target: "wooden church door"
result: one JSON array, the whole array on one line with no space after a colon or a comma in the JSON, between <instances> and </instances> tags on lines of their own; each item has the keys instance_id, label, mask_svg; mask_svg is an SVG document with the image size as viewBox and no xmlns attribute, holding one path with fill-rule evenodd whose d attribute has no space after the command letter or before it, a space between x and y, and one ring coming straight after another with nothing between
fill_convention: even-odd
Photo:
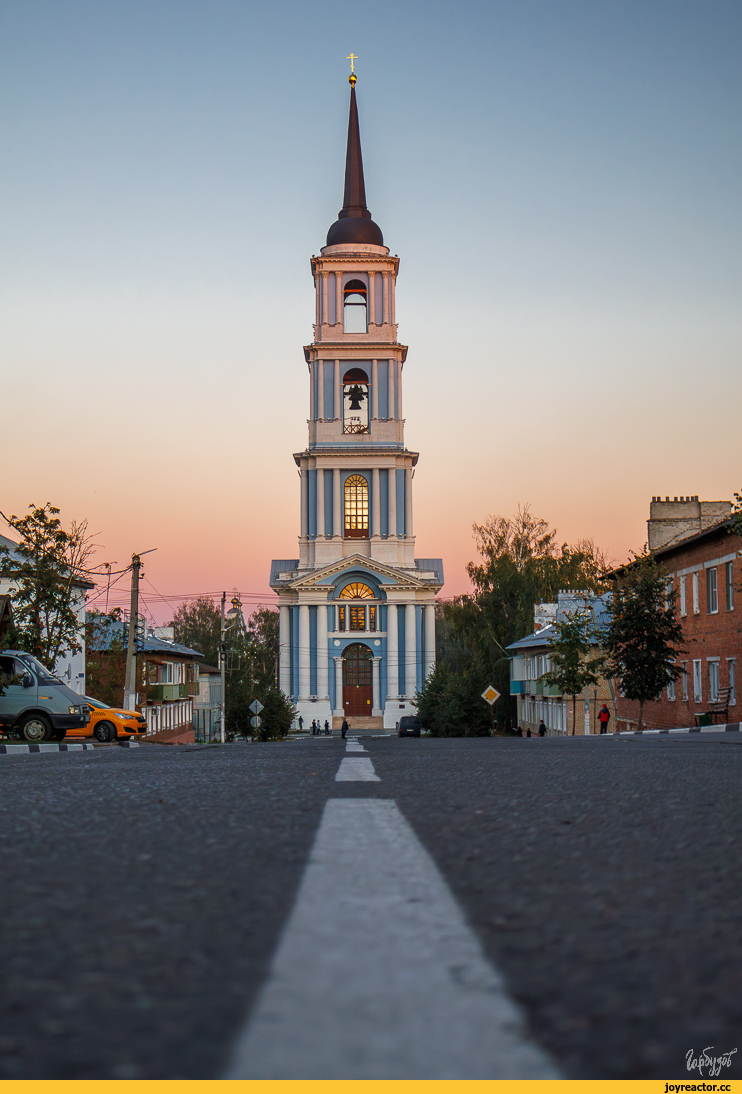
<instances>
[{"instance_id":1,"label":"wooden church door","mask_svg":"<svg viewBox=\"0 0 742 1094\"><path fill-rule=\"evenodd\" d=\"M346 716L370 716L372 712L373 688L372 670L373 662L373 654L367 646L357 643L347 647L343 656L343 707Z\"/></svg>"}]
</instances>

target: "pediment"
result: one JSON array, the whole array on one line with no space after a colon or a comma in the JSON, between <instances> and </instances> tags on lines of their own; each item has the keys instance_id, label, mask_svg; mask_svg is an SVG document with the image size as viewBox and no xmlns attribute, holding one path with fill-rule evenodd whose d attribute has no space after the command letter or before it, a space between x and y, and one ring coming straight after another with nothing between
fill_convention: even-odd
<instances>
[{"instance_id":1,"label":"pediment","mask_svg":"<svg viewBox=\"0 0 742 1094\"><path fill-rule=\"evenodd\" d=\"M422 589L429 588L429 583L413 575L410 571L390 566L361 554L354 554L311 572L283 586L295 590L307 589L320 585L325 587L333 583L338 576L343 574L364 571L374 576L382 585Z\"/></svg>"}]
</instances>

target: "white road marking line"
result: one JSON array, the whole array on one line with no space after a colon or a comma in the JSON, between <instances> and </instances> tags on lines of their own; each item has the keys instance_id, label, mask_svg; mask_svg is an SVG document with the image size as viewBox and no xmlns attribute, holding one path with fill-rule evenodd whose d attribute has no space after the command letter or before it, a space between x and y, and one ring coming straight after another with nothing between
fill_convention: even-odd
<instances>
[{"instance_id":1,"label":"white road marking line","mask_svg":"<svg viewBox=\"0 0 742 1094\"><path fill-rule=\"evenodd\" d=\"M501 978L485 958L478 942L434 863L393 800L330 799L327 803L297 898L273 961L271 970L225 1079L553 1079L562 1077L548 1056L525 1036L521 1013L506 993Z\"/></svg>"},{"instance_id":2,"label":"white road marking line","mask_svg":"<svg viewBox=\"0 0 742 1094\"><path fill-rule=\"evenodd\" d=\"M370 759L363 756L346 757L340 760L340 764L335 777L335 782L382 782L374 770Z\"/></svg>"},{"instance_id":3,"label":"white road marking line","mask_svg":"<svg viewBox=\"0 0 742 1094\"><path fill-rule=\"evenodd\" d=\"M335 781L381 781L375 772L371 759L363 757L347 757L342 759L337 774L336 772Z\"/></svg>"},{"instance_id":4,"label":"white road marking line","mask_svg":"<svg viewBox=\"0 0 742 1094\"><path fill-rule=\"evenodd\" d=\"M356 742L348 742L346 745L346 752L366 753L367 751L363 746Z\"/></svg>"}]
</instances>

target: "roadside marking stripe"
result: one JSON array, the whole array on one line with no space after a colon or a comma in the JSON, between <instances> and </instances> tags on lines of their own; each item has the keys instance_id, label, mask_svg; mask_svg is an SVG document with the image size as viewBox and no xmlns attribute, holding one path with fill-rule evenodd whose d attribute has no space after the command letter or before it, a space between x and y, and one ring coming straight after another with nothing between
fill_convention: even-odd
<instances>
[{"instance_id":1,"label":"roadside marking stripe","mask_svg":"<svg viewBox=\"0 0 742 1094\"><path fill-rule=\"evenodd\" d=\"M342 758L337 774L336 772L335 781L381 781L375 772L371 759L363 757Z\"/></svg>"},{"instance_id":2,"label":"roadside marking stripe","mask_svg":"<svg viewBox=\"0 0 742 1094\"><path fill-rule=\"evenodd\" d=\"M561 1074L545 1053L526 1037L520 1012L508 995L434 863L393 800L367 799L332 799L327 802L297 898L275 954L269 978L237 1046L226 1079L421 1079L557 1079Z\"/></svg>"},{"instance_id":3,"label":"roadside marking stripe","mask_svg":"<svg viewBox=\"0 0 742 1094\"><path fill-rule=\"evenodd\" d=\"M367 751L360 743L349 741L346 746L346 752L366 753Z\"/></svg>"}]
</instances>

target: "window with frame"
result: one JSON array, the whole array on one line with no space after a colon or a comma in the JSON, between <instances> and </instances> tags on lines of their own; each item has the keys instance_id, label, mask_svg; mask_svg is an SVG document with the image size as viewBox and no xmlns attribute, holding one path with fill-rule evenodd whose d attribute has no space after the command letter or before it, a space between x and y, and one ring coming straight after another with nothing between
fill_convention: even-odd
<instances>
[{"instance_id":1,"label":"window with frame","mask_svg":"<svg viewBox=\"0 0 742 1094\"><path fill-rule=\"evenodd\" d=\"M708 659L709 698L709 702L717 702L719 698L719 660L718 659Z\"/></svg>"},{"instance_id":2,"label":"window with frame","mask_svg":"<svg viewBox=\"0 0 742 1094\"><path fill-rule=\"evenodd\" d=\"M688 661L681 661L680 665L682 672L681 680L682 696L683 703L688 701Z\"/></svg>"},{"instance_id":3,"label":"window with frame","mask_svg":"<svg viewBox=\"0 0 742 1094\"><path fill-rule=\"evenodd\" d=\"M673 578L670 577L665 580L665 608L668 609L673 605Z\"/></svg>"},{"instance_id":4,"label":"window with frame","mask_svg":"<svg viewBox=\"0 0 742 1094\"><path fill-rule=\"evenodd\" d=\"M729 611L733 610L734 606L733 564L733 561L726 562L725 571L726 610Z\"/></svg>"},{"instance_id":5,"label":"window with frame","mask_svg":"<svg viewBox=\"0 0 742 1094\"><path fill-rule=\"evenodd\" d=\"M666 696L668 701L673 702L676 700L676 685L675 680L668 682L666 689Z\"/></svg>"},{"instance_id":6,"label":"window with frame","mask_svg":"<svg viewBox=\"0 0 742 1094\"><path fill-rule=\"evenodd\" d=\"M681 617L685 617L687 614L686 580L685 574L679 579L680 601L680 613Z\"/></svg>"},{"instance_id":7,"label":"window with frame","mask_svg":"<svg viewBox=\"0 0 742 1094\"><path fill-rule=\"evenodd\" d=\"M700 659L692 661L693 671L693 683L694 703L700 704L702 701L702 664Z\"/></svg>"},{"instance_id":8,"label":"window with frame","mask_svg":"<svg viewBox=\"0 0 742 1094\"><path fill-rule=\"evenodd\" d=\"M344 333L367 333L368 329L367 316L367 298L368 292L366 284L358 278L354 278L346 283L343 289L343 317Z\"/></svg>"},{"instance_id":9,"label":"window with frame","mask_svg":"<svg viewBox=\"0 0 742 1094\"><path fill-rule=\"evenodd\" d=\"M693 613L698 615L700 611L699 602L699 574L697 571L692 574L692 595Z\"/></svg>"},{"instance_id":10,"label":"window with frame","mask_svg":"<svg viewBox=\"0 0 742 1094\"><path fill-rule=\"evenodd\" d=\"M369 539L369 487L367 479L363 475L353 474L346 479L344 491L344 537Z\"/></svg>"},{"instance_id":11,"label":"window with frame","mask_svg":"<svg viewBox=\"0 0 742 1094\"><path fill-rule=\"evenodd\" d=\"M729 705L731 706L736 705L736 658L727 658L728 674L728 685L730 690L729 697Z\"/></svg>"},{"instance_id":12,"label":"window with frame","mask_svg":"<svg viewBox=\"0 0 742 1094\"><path fill-rule=\"evenodd\" d=\"M709 567L706 571L706 596L707 614L714 614L718 612L718 590L717 567Z\"/></svg>"}]
</instances>

